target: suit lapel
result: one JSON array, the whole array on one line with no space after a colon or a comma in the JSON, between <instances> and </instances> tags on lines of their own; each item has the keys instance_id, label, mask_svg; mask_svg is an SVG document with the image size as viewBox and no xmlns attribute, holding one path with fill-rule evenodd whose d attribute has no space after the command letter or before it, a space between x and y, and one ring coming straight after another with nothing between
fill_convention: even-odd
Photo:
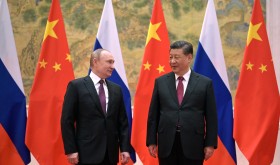
<instances>
[{"instance_id":1,"label":"suit lapel","mask_svg":"<svg viewBox=\"0 0 280 165\"><path fill-rule=\"evenodd\" d=\"M190 97L192 92L195 88L195 86L196 86L199 79L199 75L197 74L192 70L191 73L189 80L188 85L186 89L186 91L183 98L182 103L183 104L187 99L188 98Z\"/></svg>"},{"instance_id":2,"label":"suit lapel","mask_svg":"<svg viewBox=\"0 0 280 165\"><path fill-rule=\"evenodd\" d=\"M175 76L174 72L171 72L171 73L167 75L167 83L169 90L171 96L174 101L178 104L177 92L176 87Z\"/></svg>"},{"instance_id":3,"label":"suit lapel","mask_svg":"<svg viewBox=\"0 0 280 165\"><path fill-rule=\"evenodd\" d=\"M102 109L101 104L99 100L99 96L98 95L94 84L92 80L89 76L86 76L84 79L84 81L85 85L89 92L94 103L98 106L98 110L103 114L104 114Z\"/></svg>"},{"instance_id":4,"label":"suit lapel","mask_svg":"<svg viewBox=\"0 0 280 165\"><path fill-rule=\"evenodd\" d=\"M111 84L112 83L106 80L106 82L108 90L108 94L109 98L107 110L107 117L109 115L112 108L110 107L113 106L113 102L114 98L113 100L114 96L114 86Z\"/></svg>"}]
</instances>

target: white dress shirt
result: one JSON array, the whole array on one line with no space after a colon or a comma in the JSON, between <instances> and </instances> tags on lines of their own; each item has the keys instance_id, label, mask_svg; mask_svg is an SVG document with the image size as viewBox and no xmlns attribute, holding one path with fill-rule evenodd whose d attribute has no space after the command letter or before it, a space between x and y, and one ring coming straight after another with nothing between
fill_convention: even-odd
<instances>
[{"instance_id":1,"label":"white dress shirt","mask_svg":"<svg viewBox=\"0 0 280 165\"><path fill-rule=\"evenodd\" d=\"M89 75L93 82L96 90L99 95L99 89L100 85L99 81L102 79L100 78L95 74L91 71L90 75ZM106 111L107 113L108 102L109 100L108 89L105 79L102 80L104 80L104 84L103 85L105 93L106 101Z\"/></svg>"},{"instance_id":2,"label":"white dress shirt","mask_svg":"<svg viewBox=\"0 0 280 165\"><path fill-rule=\"evenodd\" d=\"M185 74L183 76L184 80L182 81L184 89L184 95L186 91L186 90L189 80L191 72L191 69L189 69L189 71ZM179 82L178 77L180 76L175 74L176 84L176 90Z\"/></svg>"}]
</instances>

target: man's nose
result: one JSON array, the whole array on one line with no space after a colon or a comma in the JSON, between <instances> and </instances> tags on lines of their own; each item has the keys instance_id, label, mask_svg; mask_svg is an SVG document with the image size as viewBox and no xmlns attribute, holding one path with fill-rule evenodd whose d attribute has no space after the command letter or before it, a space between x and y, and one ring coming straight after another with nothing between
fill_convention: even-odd
<instances>
[{"instance_id":1,"label":"man's nose","mask_svg":"<svg viewBox=\"0 0 280 165\"><path fill-rule=\"evenodd\" d=\"M115 65L114 62L111 66L112 69L115 69Z\"/></svg>"},{"instance_id":2,"label":"man's nose","mask_svg":"<svg viewBox=\"0 0 280 165\"><path fill-rule=\"evenodd\" d=\"M170 58L169 62L170 60L170 63L175 63L176 62L175 58Z\"/></svg>"}]
</instances>

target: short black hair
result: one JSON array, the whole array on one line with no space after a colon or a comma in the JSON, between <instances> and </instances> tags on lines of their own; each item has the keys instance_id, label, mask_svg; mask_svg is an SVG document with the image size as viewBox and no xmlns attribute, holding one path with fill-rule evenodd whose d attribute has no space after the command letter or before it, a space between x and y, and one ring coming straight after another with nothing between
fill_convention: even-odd
<instances>
[{"instance_id":1,"label":"short black hair","mask_svg":"<svg viewBox=\"0 0 280 165\"><path fill-rule=\"evenodd\" d=\"M170 45L170 50L173 49L183 49L184 56L185 55L192 54L193 56L193 45L190 43L186 41L176 41Z\"/></svg>"}]
</instances>

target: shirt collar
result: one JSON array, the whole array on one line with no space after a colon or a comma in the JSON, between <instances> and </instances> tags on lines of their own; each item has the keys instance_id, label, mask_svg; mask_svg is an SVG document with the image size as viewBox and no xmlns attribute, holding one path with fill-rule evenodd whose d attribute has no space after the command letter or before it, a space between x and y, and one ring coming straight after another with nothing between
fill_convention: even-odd
<instances>
[{"instance_id":1,"label":"shirt collar","mask_svg":"<svg viewBox=\"0 0 280 165\"><path fill-rule=\"evenodd\" d=\"M189 69L187 73L185 73L182 77L185 79L183 80L188 80L190 76L191 72L191 69ZM176 81L178 79L179 75L175 74Z\"/></svg>"},{"instance_id":2,"label":"shirt collar","mask_svg":"<svg viewBox=\"0 0 280 165\"><path fill-rule=\"evenodd\" d=\"M96 75L96 74L91 71L90 74L91 75L89 75L92 80L94 84L95 85L100 83L98 82L102 79ZM103 79L104 81L105 86L106 84L106 83L105 79Z\"/></svg>"}]
</instances>

